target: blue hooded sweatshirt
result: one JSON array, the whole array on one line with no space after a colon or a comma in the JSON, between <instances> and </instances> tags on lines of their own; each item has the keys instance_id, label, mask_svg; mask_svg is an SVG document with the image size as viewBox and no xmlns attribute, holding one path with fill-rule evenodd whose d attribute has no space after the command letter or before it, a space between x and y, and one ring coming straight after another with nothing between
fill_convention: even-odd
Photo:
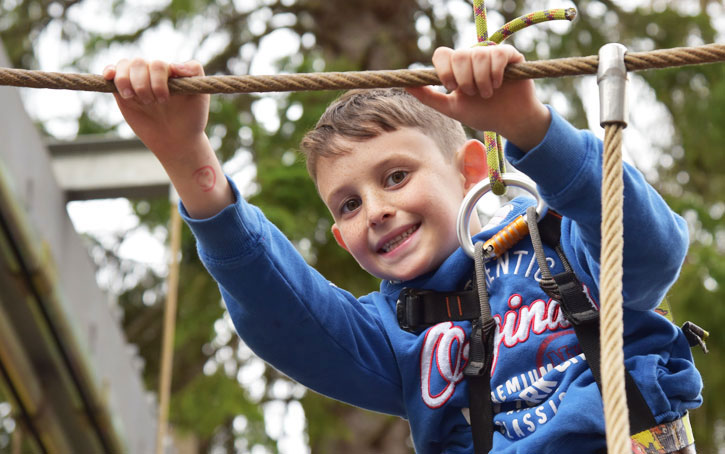
<instances>
[{"instance_id":1,"label":"blue hooded sweatshirt","mask_svg":"<svg viewBox=\"0 0 725 454\"><path fill-rule=\"evenodd\" d=\"M459 247L437 270L407 282L382 281L380 291L358 298L328 281L304 261L286 237L234 189L237 201L210 219L192 220L181 206L181 211L197 239L199 256L218 284L238 334L257 355L293 379L322 394L370 410L396 415L408 420L417 454L473 454L468 387L462 372L468 359L470 322L442 322L416 334L402 330L397 323L395 305L399 292L405 287L449 291L461 289L473 274L473 262ZM574 333L555 301L539 288L540 271L528 236L486 267L492 313L497 323L491 385L495 427L492 452L499 454L590 453L606 447L601 396ZM688 247L686 222L671 210L638 171L625 164L623 289L625 364L643 394L658 423L673 420L701 404L702 381L693 363L689 345L680 329L654 311L677 276ZM589 132L577 130L552 111L552 123L543 142L526 154L509 142L505 151L510 162L536 182L541 196L563 217L561 244L576 273L597 305L599 301L599 277L601 166L602 143ZM496 220L475 237L484 242L533 203L532 199L518 198L501 208ZM553 274L564 270L554 250L544 247Z\"/></svg>"}]
</instances>

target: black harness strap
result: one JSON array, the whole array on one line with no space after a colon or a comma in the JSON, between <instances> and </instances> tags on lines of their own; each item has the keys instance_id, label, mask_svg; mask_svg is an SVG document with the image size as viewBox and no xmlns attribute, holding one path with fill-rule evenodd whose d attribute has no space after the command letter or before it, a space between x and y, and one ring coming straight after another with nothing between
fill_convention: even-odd
<instances>
[{"instance_id":1,"label":"black harness strap","mask_svg":"<svg viewBox=\"0 0 725 454\"><path fill-rule=\"evenodd\" d=\"M537 258L545 263L539 265L542 272L541 288L552 298L560 302L563 313L572 325L593 376L600 390L602 385L600 363L599 310L587 294L583 285L575 275L560 245L561 217L554 213L544 218L538 225L529 227ZM630 434L635 434L657 425L655 418L629 371L625 370L625 383L630 425ZM565 269L562 273L551 276L542 251L536 243L540 231L540 238L556 251ZM552 291L551 279L555 284Z\"/></svg>"},{"instance_id":2,"label":"black harness strap","mask_svg":"<svg viewBox=\"0 0 725 454\"><path fill-rule=\"evenodd\" d=\"M469 361L464 371L469 385L470 412L475 454L487 454L492 447L493 429L493 410L490 395L490 373L493 356L493 338L495 327L488 305L488 294L482 272L482 260L476 260L477 269L472 288L456 292L442 292L406 288L400 294L396 308L399 325L407 331L415 332L444 321L472 321L470 340ZM537 224L529 227L532 241L542 274L541 287L551 298L559 302L562 311L572 326L597 384L601 391L599 328L599 310L573 271L560 245L561 216L549 209L549 213ZM656 426L654 416L629 372L625 370L625 383L629 412L631 435ZM563 273L552 275L543 252L542 241L555 250L565 269ZM526 215L530 219L535 219L535 211Z\"/></svg>"},{"instance_id":3,"label":"black harness strap","mask_svg":"<svg viewBox=\"0 0 725 454\"><path fill-rule=\"evenodd\" d=\"M482 242L475 245L475 266L476 270L472 284L473 289L449 293L406 288L400 293L396 306L398 322L402 329L411 332L416 332L428 326L447 321L455 321L472 320L472 325L469 344L469 358L464 372L469 388L469 406L474 450L474 454L488 454L492 448L493 430L493 409L491 397L490 375L493 357L494 334L496 325L491 315L483 265Z\"/></svg>"},{"instance_id":4,"label":"black harness strap","mask_svg":"<svg viewBox=\"0 0 725 454\"><path fill-rule=\"evenodd\" d=\"M396 309L398 322L401 328L407 331L415 332L444 321L460 321L477 319L480 315L480 307L476 291L472 289L455 292L444 293L428 290L423 290L411 288L404 288L398 298Z\"/></svg>"},{"instance_id":5,"label":"black harness strap","mask_svg":"<svg viewBox=\"0 0 725 454\"><path fill-rule=\"evenodd\" d=\"M496 324L491 320L486 326L482 326L480 318L473 321L470 340L469 361L463 372L469 386L469 407L474 449L474 454L488 454L492 448L493 428L493 409L491 397L490 374L493 356L493 336Z\"/></svg>"},{"instance_id":6,"label":"black harness strap","mask_svg":"<svg viewBox=\"0 0 725 454\"><path fill-rule=\"evenodd\" d=\"M493 430L493 405L491 399L491 388L490 381L494 344L495 323L491 313L484 265L483 242L478 242L474 247L474 260L475 270L473 282L478 298L480 316L473 321L469 351L469 361L463 372L469 385L469 406L474 450L474 454L488 454L492 448Z\"/></svg>"}]
</instances>

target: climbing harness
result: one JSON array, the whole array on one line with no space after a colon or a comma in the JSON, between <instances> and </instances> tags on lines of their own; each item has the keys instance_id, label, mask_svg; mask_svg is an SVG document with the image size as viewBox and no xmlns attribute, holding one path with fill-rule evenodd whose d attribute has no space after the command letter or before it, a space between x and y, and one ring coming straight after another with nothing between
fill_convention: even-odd
<instances>
[{"instance_id":1,"label":"climbing harness","mask_svg":"<svg viewBox=\"0 0 725 454\"><path fill-rule=\"evenodd\" d=\"M489 453L493 434L492 404L490 398L490 376L495 323L491 315L483 265L508 250L517 240L492 255L486 255L486 244L501 241L512 228L521 233L520 215L486 242L477 242L474 248L475 271L473 278L463 291L441 292L408 288L402 290L397 301L397 315L399 324L404 330L415 333L441 322L467 320L472 322L470 341L469 362L463 372L469 384L470 411L475 453ZM597 384L601 390L599 330L600 316L599 309L589 297L584 286L576 276L560 244L561 215L549 209L539 222L525 222L525 230L530 234L535 256L541 272L540 288L551 298L559 302L562 312L571 325ZM657 425L655 418L631 375L625 370L625 380L632 449L634 453L673 453L694 444L688 416L670 422ZM691 347L703 345L706 332L691 322L686 322L683 327ZM563 272L553 275L547 264L544 243L555 251L564 268ZM527 209L525 219L539 219L536 208L532 206ZM458 218L466 221L470 218L464 214L468 206L464 202ZM480 187L490 188L490 183L484 182ZM478 191L480 195L474 202L486 191Z\"/></svg>"}]
</instances>

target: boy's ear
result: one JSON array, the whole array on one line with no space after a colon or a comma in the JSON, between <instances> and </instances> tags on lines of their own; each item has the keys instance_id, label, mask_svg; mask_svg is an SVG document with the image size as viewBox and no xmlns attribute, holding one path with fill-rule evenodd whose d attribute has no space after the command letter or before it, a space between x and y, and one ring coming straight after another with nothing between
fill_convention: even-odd
<instances>
[{"instance_id":1,"label":"boy's ear","mask_svg":"<svg viewBox=\"0 0 725 454\"><path fill-rule=\"evenodd\" d=\"M336 224L332 224L331 231L338 245L344 249L349 252L349 250L346 245L343 239L340 231Z\"/></svg>"},{"instance_id":2,"label":"boy's ear","mask_svg":"<svg viewBox=\"0 0 725 454\"><path fill-rule=\"evenodd\" d=\"M474 185L488 176L488 169L485 145L481 142L474 139L470 139L462 146L457 153L458 166L464 178L464 188L466 191Z\"/></svg>"}]
</instances>

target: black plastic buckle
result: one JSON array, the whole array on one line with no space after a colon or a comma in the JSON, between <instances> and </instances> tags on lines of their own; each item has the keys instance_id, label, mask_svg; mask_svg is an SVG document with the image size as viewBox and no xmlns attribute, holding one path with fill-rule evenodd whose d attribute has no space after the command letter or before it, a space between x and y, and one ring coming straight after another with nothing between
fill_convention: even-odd
<instances>
[{"instance_id":1,"label":"black plastic buckle","mask_svg":"<svg viewBox=\"0 0 725 454\"><path fill-rule=\"evenodd\" d=\"M581 325L596 322L599 318L599 312L596 306L586 293L583 285L573 272L568 271L553 276L561 295L560 306L568 321L575 325Z\"/></svg>"},{"instance_id":2,"label":"black plastic buckle","mask_svg":"<svg viewBox=\"0 0 725 454\"><path fill-rule=\"evenodd\" d=\"M698 345L700 346L704 353L708 353L709 351L706 345L705 341L709 336L709 332L705 330L697 325L689 321L688 321L683 324L681 328L688 342L691 347Z\"/></svg>"},{"instance_id":3,"label":"black plastic buckle","mask_svg":"<svg viewBox=\"0 0 725 454\"><path fill-rule=\"evenodd\" d=\"M469 377L488 377L491 369L493 354L493 338L495 330L495 323L492 319L482 326L481 321L476 319L473 323L470 336L469 359L468 363L464 369L464 376Z\"/></svg>"},{"instance_id":4,"label":"black plastic buckle","mask_svg":"<svg viewBox=\"0 0 725 454\"><path fill-rule=\"evenodd\" d=\"M396 313L399 326L404 330L413 333L420 331L425 325L422 321L422 302L420 296L423 291L411 288L404 288L400 293L396 305Z\"/></svg>"}]
</instances>

